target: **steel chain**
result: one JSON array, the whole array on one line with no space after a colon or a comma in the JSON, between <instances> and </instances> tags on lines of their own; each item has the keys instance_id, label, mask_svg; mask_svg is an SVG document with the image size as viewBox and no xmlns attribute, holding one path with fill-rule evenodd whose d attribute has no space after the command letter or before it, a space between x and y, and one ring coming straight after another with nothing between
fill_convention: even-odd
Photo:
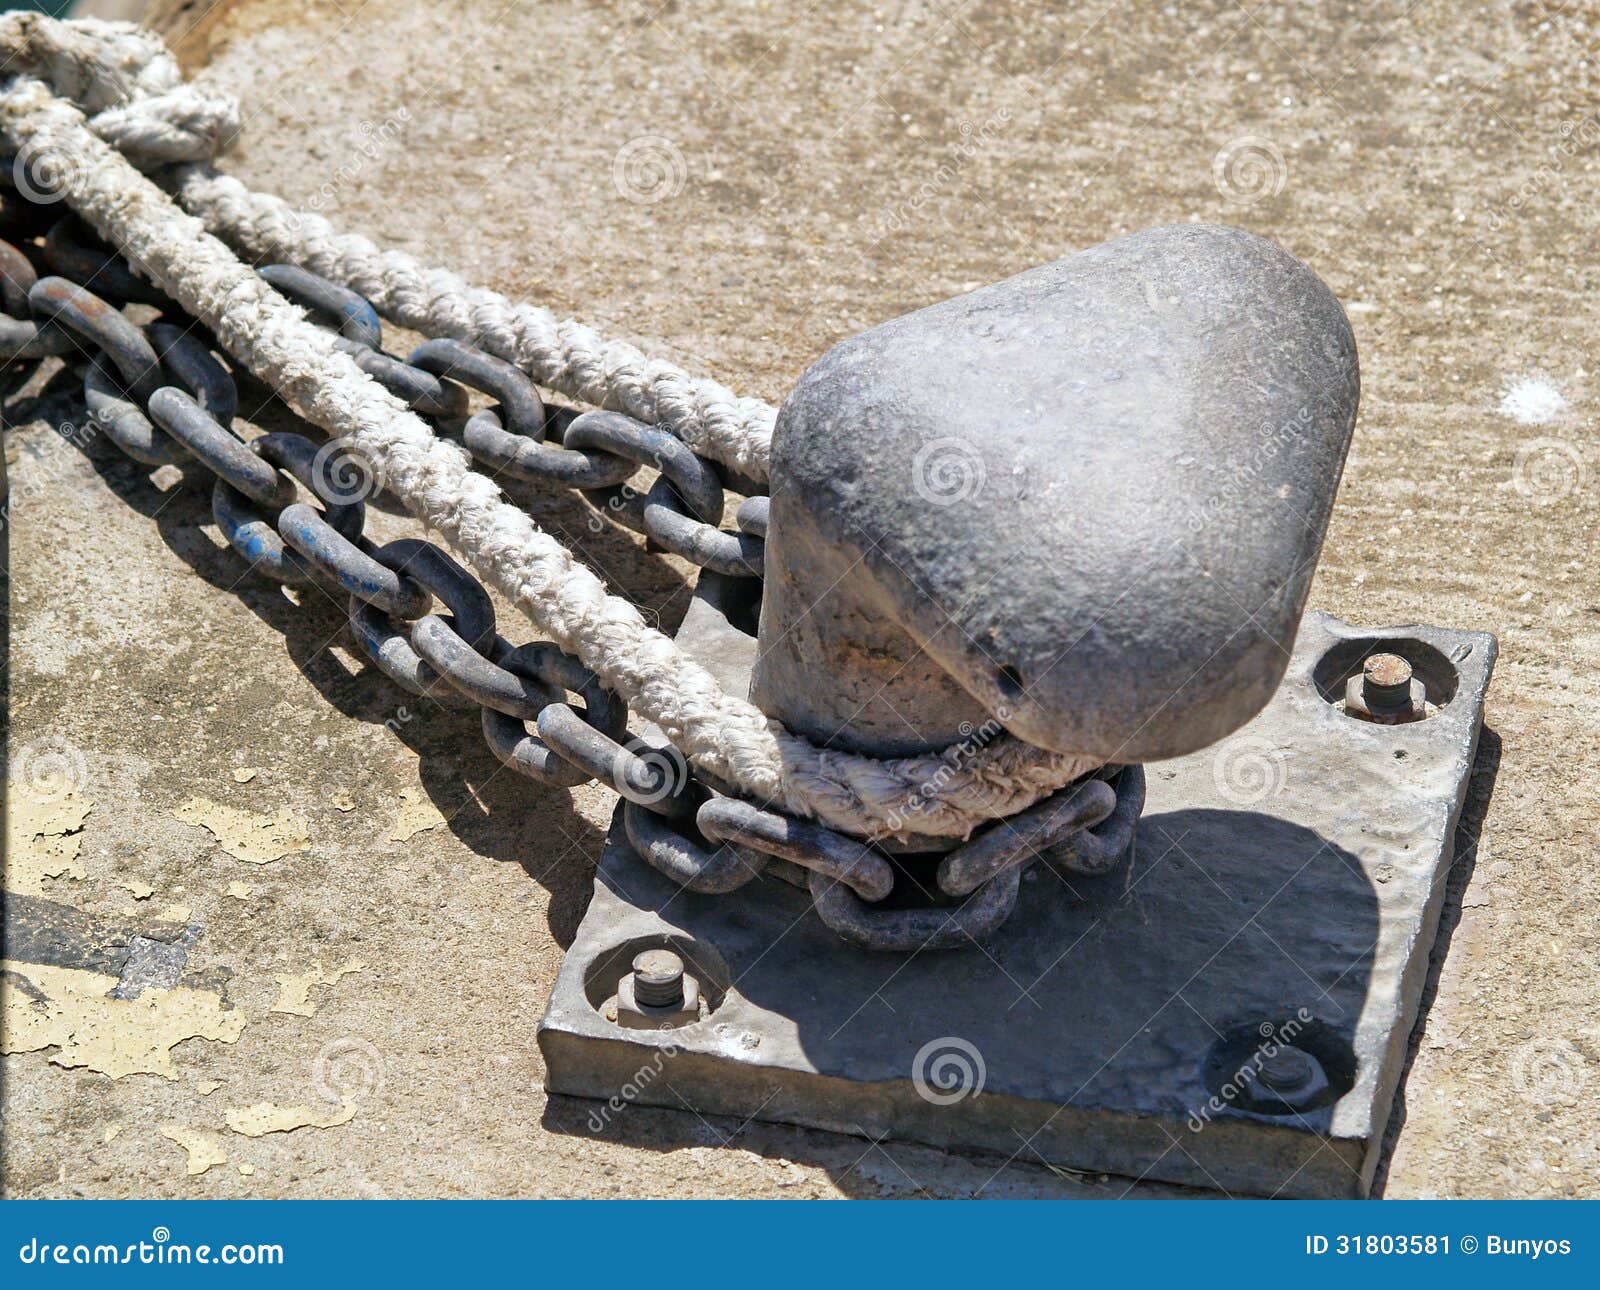
<instances>
[{"instance_id":1,"label":"steel chain","mask_svg":"<svg viewBox=\"0 0 1600 1290\"><path fill-rule=\"evenodd\" d=\"M1038 859L1065 874L1103 874L1129 849L1145 794L1142 767L1108 767L937 858L892 857L869 843L707 789L675 749L627 739L627 706L575 658L544 641L513 647L497 634L493 605L480 583L441 548L413 538L375 546L364 537L364 488L352 494L340 478L340 445L280 432L245 441L231 428L237 399L232 378L194 328L162 320L138 327L86 284L95 281L126 302L174 306L70 220L55 221L34 253L64 277L40 277L26 249L0 241L0 363L83 351L87 408L118 449L148 467L191 458L213 473L212 514L227 540L254 568L277 581L348 595L348 618L358 646L385 675L412 694L481 708L485 741L498 759L520 774L563 788L600 778L622 796L624 830L641 857L672 880L704 895L734 891L768 870L807 888L821 920L843 939L868 949L905 951L956 946L991 934L1014 912L1023 872ZM677 437L617 413L547 407L533 382L518 369L459 340L429 340L402 361L381 351L382 325L369 301L292 265L259 270L273 287L340 331L339 346L415 411L458 427L465 448L492 474L577 488L602 512L666 550L727 578L761 578L769 499L755 495L740 504L734 532L723 531L724 477ZM884 902L900 887L927 886L920 907L892 907ZM468 414L465 386L491 396L497 406ZM627 484L642 466L660 475L642 496ZM32 227L6 193L5 228ZM296 480L322 508L296 500ZM431 612L436 597L451 613Z\"/></svg>"}]
</instances>

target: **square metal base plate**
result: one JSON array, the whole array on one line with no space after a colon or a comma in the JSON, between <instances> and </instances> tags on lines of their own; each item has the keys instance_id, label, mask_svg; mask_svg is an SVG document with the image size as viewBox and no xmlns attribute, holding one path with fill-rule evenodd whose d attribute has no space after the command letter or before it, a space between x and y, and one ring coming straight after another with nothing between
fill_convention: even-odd
<instances>
[{"instance_id":1,"label":"square metal base plate","mask_svg":"<svg viewBox=\"0 0 1600 1290\"><path fill-rule=\"evenodd\" d=\"M637 858L614 821L589 907L562 969L539 1034L552 1092L783 1122L1249 1194L1324 1197L1367 1193L1417 1015L1496 649L1493 636L1420 627L1365 632L1323 615L1308 615L1280 690L1261 715L1219 746L1149 768L1149 798L1131 857L1106 878L1064 880L1038 864L1025 877L1016 914L988 943L963 950L887 956L850 948L820 924L804 892L767 876L728 896L684 893ZM599 1012L637 950L665 943L682 950L717 1006L702 1022L669 1033L619 1029ZM1339 710L1345 680L1376 647L1407 656L1439 711L1412 725L1374 726ZM1292 1108L1265 1093L1259 1070L1285 1042L1317 1059L1329 1087ZM699 599L680 639L713 636L709 604Z\"/></svg>"}]
</instances>

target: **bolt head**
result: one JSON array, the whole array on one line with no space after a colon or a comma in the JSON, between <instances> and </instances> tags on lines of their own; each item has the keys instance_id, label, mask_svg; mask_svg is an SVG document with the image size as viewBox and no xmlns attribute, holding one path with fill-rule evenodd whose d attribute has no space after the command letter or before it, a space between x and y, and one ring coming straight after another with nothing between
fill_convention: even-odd
<instances>
[{"instance_id":1,"label":"bolt head","mask_svg":"<svg viewBox=\"0 0 1600 1290\"><path fill-rule=\"evenodd\" d=\"M1420 720L1428 715L1428 699L1425 683L1416 676L1411 664L1398 654L1379 653L1367 657L1360 674L1351 676L1346 683L1344 710L1348 715L1379 724L1391 725Z\"/></svg>"},{"instance_id":2,"label":"bolt head","mask_svg":"<svg viewBox=\"0 0 1600 1290\"><path fill-rule=\"evenodd\" d=\"M1314 1058L1302 1050L1289 1046L1281 1046L1269 1057L1263 1058L1259 1072L1261 1081L1277 1092L1288 1092L1296 1090L1309 1083L1317 1072L1317 1065Z\"/></svg>"},{"instance_id":3,"label":"bolt head","mask_svg":"<svg viewBox=\"0 0 1600 1290\"><path fill-rule=\"evenodd\" d=\"M1386 690L1396 690L1403 686L1409 686L1413 673L1410 663L1401 656L1391 653L1376 653L1366 659L1363 666L1363 674L1366 682Z\"/></svg>"},{"instance_id":4,"label":"bolt head","mask_svg":"<svg viewBox=\"0 0 1600 1290\"><path fill-rule=\"evenodd\" d=\"M671 950L658 948L644 951L635 956L632 964L634 972L648 983L666 985L681 979L685 967L680 956Z\"/></svg>"},{"instance_id":5,"label":"bolt head","mask_svg":"<svg viewBox=\"0 0 1600 1290\"><path fill-rule=\"evenodd\" d=\"M685 969L683 961L679 955L668 949L658 948L640 952L633 961L632 984L635 995L639 1003L646 1006L672 1008L680 1005L684 996Z\"/></svg>"},{"instance_id":6,"label":"bolt head","mask_svg":"<svg viewBox=\"0 0 1600 1290\"><path fill-rule=\"evenodd\" d=\"M699 982L694 976L685 972L675 987L672 999L665 1001L646 998L642 981L638 973L630 972L620 980L613 1006L614 1014L608 1012L606 1017L625 1029L660 1030L690 1025L700 1020L705 1006L701 996Z\"/></svg>"}]
</instances>

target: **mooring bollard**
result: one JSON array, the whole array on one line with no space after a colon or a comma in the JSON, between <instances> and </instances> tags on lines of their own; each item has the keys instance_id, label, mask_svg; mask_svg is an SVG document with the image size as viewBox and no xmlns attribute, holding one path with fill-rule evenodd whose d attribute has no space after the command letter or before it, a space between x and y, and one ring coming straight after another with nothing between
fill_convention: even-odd
<instances>
[{"instance_id":1,"label":"mooring bollard","mask_svg":"<svg viewBox=\"0 0 1600 1290\"><path fill-rule=\"evenodd\" d=\"M1239 230L1191 224L1136 233L887 323L839 344L804 373L777 419L764 599L752 698L767 712L820 744L887 757L953 745L992 718L1028 743L1114 762L1140 762L1187 754L1226 736L1262 708L1283 676L1327 524L1356 415L1359 381L1354 339L1339 303L1311 270L1271 243Z\"/></svg>"}]
</instances>

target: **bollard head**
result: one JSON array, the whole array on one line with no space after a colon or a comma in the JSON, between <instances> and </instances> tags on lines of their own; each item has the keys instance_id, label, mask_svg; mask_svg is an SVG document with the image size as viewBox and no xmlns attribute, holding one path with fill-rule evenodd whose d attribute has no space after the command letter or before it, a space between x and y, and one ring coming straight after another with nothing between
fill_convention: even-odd
<instances>
[{"instance_id":1,"label":"bollard head","mask_svg":"<svg viewBox=\"0 0 1600 1290\"><path fill-rule=\"evenodd\" d=\"M1270 242L1235 229L1190 224L1131 235L884 324L836 346L803 375L777 420L762 657L752 689L759 704L817 740L884 754L951 742L953 726L986 711L1027 742L1124 763L1183 755L1223 737L1260 710L1282 677L1316 563L1356 415L1359 381L1354 338L1340 305L1314 272Z\"/></svg>"}]
</instances>

